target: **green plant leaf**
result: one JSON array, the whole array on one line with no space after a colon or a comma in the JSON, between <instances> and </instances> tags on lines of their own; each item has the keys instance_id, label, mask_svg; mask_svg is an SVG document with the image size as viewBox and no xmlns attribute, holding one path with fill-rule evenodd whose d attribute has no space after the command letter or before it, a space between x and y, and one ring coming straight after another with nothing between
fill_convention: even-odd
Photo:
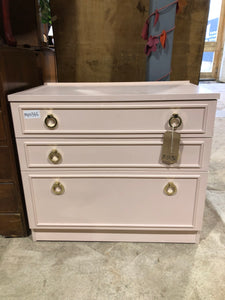
<instances>
[{"instance_id":1,"label":"green plant leaf","mask_svg":"<svg viewBox=\"0 0 225 300\"><path fill-rule=\"evenodd\" d=\"M40 5L41 18L41 22L44 24L52 24L51 17L51 12L50 7L49 0L40 0L39 6Z\"/></svg>"}]
</instances>

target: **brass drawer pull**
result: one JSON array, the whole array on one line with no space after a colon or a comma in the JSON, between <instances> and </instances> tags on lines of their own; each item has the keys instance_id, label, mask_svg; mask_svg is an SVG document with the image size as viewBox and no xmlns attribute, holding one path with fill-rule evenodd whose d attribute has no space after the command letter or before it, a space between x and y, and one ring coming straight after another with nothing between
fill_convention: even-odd
<instances>
[{"instance_id":1,"label":"brass drawer pull","mask_svg":"<svg viewBox=\"0 0 225 300\"><path fill-rule=\"evenodd\" d=\"M169 123L170 127L176 129L181 126L182 122L182 121L181 117L177 114L173 114L171 118L169 119Z\"/></svg>"},{"instance_id":2,"label":"brass drawer pull","mask_svg":"<svg viewBox=\"0 0 225 300\"><path fill-rule=\"evenodd\" d=\"M169 196L171 196L175 195L177 191L177 187L176 186L173 182L169 182L164 188L164 193Z\"/></svg>"},{"instance_id":3,"label":"brass drawer pull","mask_svg":"<svg viewBox=\"0 0 225 300\"><path fill-rule=\"evenodd\" d=\"M56 118L51 114L50 114L48 115L47 115L44 121L46 126L50 129L55 129L57 125L57 123L58 123Z\"/></svg>"},{"instance_id":4,"label":"brass drawer pull","mask_svg":"<svg viewBox=\"0 0 225 300\"><path fill-rule=\"evenodd\" d=\"M59 182L55 182L52 187L52 192L56 195L62 195L65 191L65 189L63 185Z\"/></svg>"},{"instance_id":5,"label":"brass drawer pull","mask_svg":"<svg viewBox=\"0 0 225 300\"><path fill-rule=\"evenodd\" d=\"M62 155L55 149L53 150L49 153L48 157L51 163L55 164L59 164L60 163L62 159Z\"/></svg>"}]
</instances>

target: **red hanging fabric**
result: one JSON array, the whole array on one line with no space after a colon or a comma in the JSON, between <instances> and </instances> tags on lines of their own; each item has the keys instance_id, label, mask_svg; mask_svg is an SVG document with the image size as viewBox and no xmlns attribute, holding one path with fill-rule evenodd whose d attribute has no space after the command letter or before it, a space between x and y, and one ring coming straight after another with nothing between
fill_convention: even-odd
<instances>
[{"instance_id":1,"label":"red hanging fabric","mask_svg":"<svg viewBox=\"0 0 225 300\"><path fill-rule=\"evenodd\" d=\"M149 28L149 20L146 20L145 24L143 28L141 36L144 40L148 40Z\"/></svg>"},{"instance_id":2,"label":"red hanging fabric","mask_svg":"<svg viewBox=\"0 0 225 300\"><path fill-rule=\"evenodd\" d=\"M147 43L145 47L145 54L148 56L150 56L151 52L155 52L157 49L157 44L159 43L159 39L155 36L150 36Z\"/></svg>"},{"instance_id":3,"label":"red hanging fabric","mask_svg":"<svg viewBox=\"0 0 225 300\"><path fill-rule=\"evenodd\" d=\"M157 46L159 43L159 41L164 49L166 45L166 42L167 34L171 32L175 29L175 26L170 29L166 31L164 30L159 34L154 36L150 36L148 39L147 43L145 47L145 51L144 51L147 56L150 56L151 53L156 51L157 50Z\"/></svg>"},{"instance_id":4,"label":"red hanging fabric","mask_svg":"<svg viewBox=\"0 0 225 300\"><path fill-rule=\"evenodd\" d=\"M160 11L165 9L175 4L177 4L177 10L178 8L180 12L180 6L187 2L185 0L179 0L179 4L181 1L181 4L179 5L178 6L178 0L174 1L160 8L155 10L152 14L150 14L145 23L142 31L141 36L144 40L146 40L148 39L149 31L149 20L154 14L154 22L153 26L155 26L157 23L159 19L160 13Z\"/></svg>"},{"instance_id":5,"label":"red hanging fabric","mask_svg":"<svg viewBox=\"0 0 225 300\"><path fill-rule=\"evenodd\" d=\"M154 27L157 23L159 19L159 11L157 10L156 9L155 14L154 25L153 25Z\"/></svg>"}]
</instances>

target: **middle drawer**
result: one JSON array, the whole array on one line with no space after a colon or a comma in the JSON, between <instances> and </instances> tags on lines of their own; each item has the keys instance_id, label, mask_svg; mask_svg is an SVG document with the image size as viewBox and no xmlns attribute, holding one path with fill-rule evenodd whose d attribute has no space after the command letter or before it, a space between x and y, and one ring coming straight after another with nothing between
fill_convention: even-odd
<instances>
[{"instance_id":1,"label":"middle drawer","mask_svg":"<svg viewBox=\"0 0 225 300\"><path fill-rule=\"evenodd\" d=\"M34 139L24 140L16 140L20 154L20 161L21 169L25 170L29 168L77 168L81 167L98 168L130 168L162 168L169 167L161 162L161 154L163 139L133 140L60 140L40 140ZM186 138L181 140L179 158L178 162L169 166L173 168L188 168L207 169L208 165L208 159L210 154L211 142L210 138L195 139L193 138Z\"/></svg>"}]
</instances>

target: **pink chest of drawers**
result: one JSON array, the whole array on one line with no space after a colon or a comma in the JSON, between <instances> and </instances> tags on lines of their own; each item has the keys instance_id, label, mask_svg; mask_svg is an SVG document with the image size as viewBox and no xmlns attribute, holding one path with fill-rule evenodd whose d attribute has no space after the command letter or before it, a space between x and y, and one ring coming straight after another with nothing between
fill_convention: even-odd
<instances>
[{"instance_id":1,"label":"pink chest of drawers","mask_svg":"<svg viewBox=\"0 0 225 300\"><path fill-rule=\"evenodd\" d=\"M172 82L146 83L83 83L49 84L8 96L11 106L30 227L35 240L112 241L175 242L198 243L203 216L207 175L216 105L217 94L211 94L204 90L187 82ZM182 123L177 130L181 135L178 162L171 165L164 165L161 160L161 155L164 133L170 129L169 120L174 113L181 117Z\"/></svg>"}]
</instances>

